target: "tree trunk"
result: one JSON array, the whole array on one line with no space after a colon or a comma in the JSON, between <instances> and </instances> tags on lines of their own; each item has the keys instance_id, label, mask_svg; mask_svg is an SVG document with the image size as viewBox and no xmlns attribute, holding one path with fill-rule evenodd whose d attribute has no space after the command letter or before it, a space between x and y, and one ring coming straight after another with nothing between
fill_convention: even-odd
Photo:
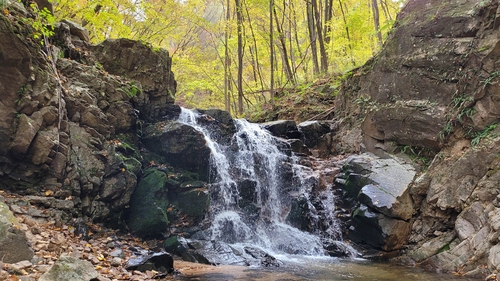
<instances>
[{"instance_id":1,"label":"tree trunk","mask_svg":"<svg viewBox=\"0 0 500 281\"><path fill-rule=\"evenodd\" d=\"M312 55L313 65L313 70L314 74L319 74L319 64L317 52L317 47L316 43L317 37L315 25L314 14L312 5L310 1L307 1L306 3L307 17L309 36Z\"/></svg>"},{"instance_id":2,"label":"tree trunk","mask_svg":"<svg viewBox=\"0 0 500 281\"><path fill-rule=\"evenodd\" d=\"M269 15L270 19L269 21L270 47L270 98L271 104L274 109L274 56L275 58L274 49L274 33L273 20L274 0L270 0L269 7Z\"/></svg>"},{"instance_id":3,"label":"tree trunk","mask_svg":"<svg viewBox=\"0 0 500 281\"><path fill-rule=\"evenodd\" d=\"M346 32L346 36L348 41L348 47L350 52L349 55L352 64L355 65L355 61L353 55L353 49L351 41L349 28L347 24L346 13L344 9L343 3L339 0L339 4L342 15L343 20Z\"/></svg>"},{"instance_id":4,"label":"tree trunk","mask_svg":"<svg viewBox=\"0 0 500 281\"><path fill-rule=\"evenodd\" d=\"M372 8L373 14L374 26L378 41L379 45L382 46L383 42L382 35L380 30L380 26L379 11L377 0L372 0Z\"/></svg>"},{"instance_id":5,"label":"tree trunk","mask_svg":"<svg viewBox=\"0 0 500 281\"><path fill-rule=\"evenodd\" d=\"M226 17L225 36L224 40L225 48L224 71L224 98L225 110L231 113L231 96L230 92L231 86L231 80L230 69L231 61L229 55L229 48L228 44L229 38L229 31L230 9L230 0L227 0L226 5Z\"/></svg>"},{"instance_id":6,"label":"tree trunk","mask_svg":"<svg viewBox=\"0 0 500 281\"><path fill-rule=\"evenodd\" d=\"M290 65L290 61L288 56L288 52L286 46L285 37L282 23L278 22L278 19L276 9L273 10L276 24L276 26L278 33L278 37L280 44L280 49L282 57L283 64L284 66L284 70L287 80L292 82L294 81L293 76L292 70Z\"/></svg>"},{"instance_id":7,"label":"tree trunk","mask_svg":"<svg viewBox=\"0 0 500 281\"><path fill-rule=\"evenodd\" d=\"M238 38L237 36L238 52L238 67L237 80L238 102L238 113L243 115L243 33L243 22L242 7L241 0L235 0L237 20L237 30Z\"/></svg>"},{"instance_id":8,"label":"tree trunk","mask_svg":"<svg viewBox=\"0 0 500 281\"><path fill-rule=\"evenodd\" d=\"M315 19L315 23L317 31L317 36L320 50L321 66L321 71L325 74L328 70L328 59L325 47L325 43L323 39L322 29L321 18L319 11L318 5L317 4L317 0L311 0Z\"/></svg>"},{"instance_id":9,"label":"tree trunk","mask_svg":"<svg viewBox=\"0 0 500 281\"><path fill-rule=\"evenodd\" d=\"M324 40L327 45L331 42L331 22L333 14L333 0L325 0L324 20Z\"/></svg>"}]
</instances>

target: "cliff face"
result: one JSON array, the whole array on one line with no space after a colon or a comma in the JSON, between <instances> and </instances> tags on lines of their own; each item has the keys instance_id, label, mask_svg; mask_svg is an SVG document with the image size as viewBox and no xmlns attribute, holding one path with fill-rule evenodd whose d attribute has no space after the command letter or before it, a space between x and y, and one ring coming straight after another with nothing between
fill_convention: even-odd
<instances>
[{"instance_id":1,"label":"cliff face","mask_svg":"<svg viewBox=\"0 0 500 281\"><path fill-rule=\"evenodd\" d=\"M446 1L424 0L410 0L398 17L396 27L380 53L363 67L353 71L336 100L337 113L343 125L341 140L346 148L357 151L356 142L360 142L359 150L372 152L381 156L404 150L413 158L432 161L413 181L409 190L414 205L413 216L409 221L411 225L411 233L408 239L408 250L403 254L406 260L446 271L475 274L484 266L492 270L500 270L500 248L498 231L500 214L499 195L500 177L499 168L500 137L497 127L500 115L500 71L500 10L498 1L476 1L458 0Z\"/></svg>"},{"instance_id":2,"label":"cliff face","mask_svg":"<svg viewBox=\"0 0 500 281\"><path fill-rule=\"evenodd\" d=\"M110 213L120 213L128 203L140 173L143 159L139 152L139 136L142 122L156 119L166 114L174 99L176 84L171 71L171 59L165 50L157 51L142 43L124 39L107 41L95 46L88 43L88 34L84 29L69 21L58 23L48 45L43 45L31 38L32 29L25 19L34 17L32 13L17 2L6 2L5 13L0 15L0 172L0 189L12 191L21 194L46 195L62 200L71 200L84 215L97 220L109 219Z\"/></svg>"}]
</instances>

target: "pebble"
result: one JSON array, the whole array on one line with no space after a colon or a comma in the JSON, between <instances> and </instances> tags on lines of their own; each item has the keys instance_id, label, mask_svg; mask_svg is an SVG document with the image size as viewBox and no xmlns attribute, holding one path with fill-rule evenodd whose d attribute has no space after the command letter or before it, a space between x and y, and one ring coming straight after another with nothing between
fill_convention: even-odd
<instances>
[{"instance_id":1,"label":"pebble","mask_svg":"<svg viewBox=\"0 0 500 281\"><path fill-rule=\"evenodd\" d=\"M117 267L122 265L122 259L118 257L113 257L110 262L110 265L116 267Z\"/></svg>"}]
</instances>

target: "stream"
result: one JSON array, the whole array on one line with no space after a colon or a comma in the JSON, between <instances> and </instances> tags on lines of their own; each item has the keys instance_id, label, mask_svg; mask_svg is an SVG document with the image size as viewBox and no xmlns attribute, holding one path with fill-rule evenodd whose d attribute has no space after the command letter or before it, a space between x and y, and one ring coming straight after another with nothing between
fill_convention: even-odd
<instances>
[{"instance_id":1,"label":"stream","mask_svg":"<svg viewBox=\"0 0 500 281\"><path fill-rule=\"evenodd\" d=\"M288 260L282 267L276 268L252 268L240 266L229 266L225 265L213 267L206 267L183 269L181 261L181 274L175 276L168 280L227 281L235 280L254 281L339 281L343 280L364 281L399 281L403 280L420 281L463 281L482 280L484 279L460 277L450 274L437 273L427 271L421 268L357 259L317 258L307 258L301 257L294 260Z\"/></svg>"}]
</instances>

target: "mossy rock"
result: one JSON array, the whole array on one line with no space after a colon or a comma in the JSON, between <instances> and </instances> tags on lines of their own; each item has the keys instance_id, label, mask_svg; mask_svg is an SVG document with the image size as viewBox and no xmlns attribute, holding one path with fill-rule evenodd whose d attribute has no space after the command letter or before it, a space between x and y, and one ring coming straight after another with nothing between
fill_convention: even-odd
<instances>
[{"instance_id":1,"label":"mossy rock","mask_svg":"<svg viewBox=\"0 0 500 281\"><path fill-rule=\"evenodd\" d=\"M143 237L155 237L159 236L169 224L169 220L166 213L169 203L167 196L167 189L165 186L167 181L167 177L166 173L155 168L150 168L145 171L144 176L143 176L131 197L128 220L127 223L131 231L137 235Z\"/></svg>"}]
</instances>

